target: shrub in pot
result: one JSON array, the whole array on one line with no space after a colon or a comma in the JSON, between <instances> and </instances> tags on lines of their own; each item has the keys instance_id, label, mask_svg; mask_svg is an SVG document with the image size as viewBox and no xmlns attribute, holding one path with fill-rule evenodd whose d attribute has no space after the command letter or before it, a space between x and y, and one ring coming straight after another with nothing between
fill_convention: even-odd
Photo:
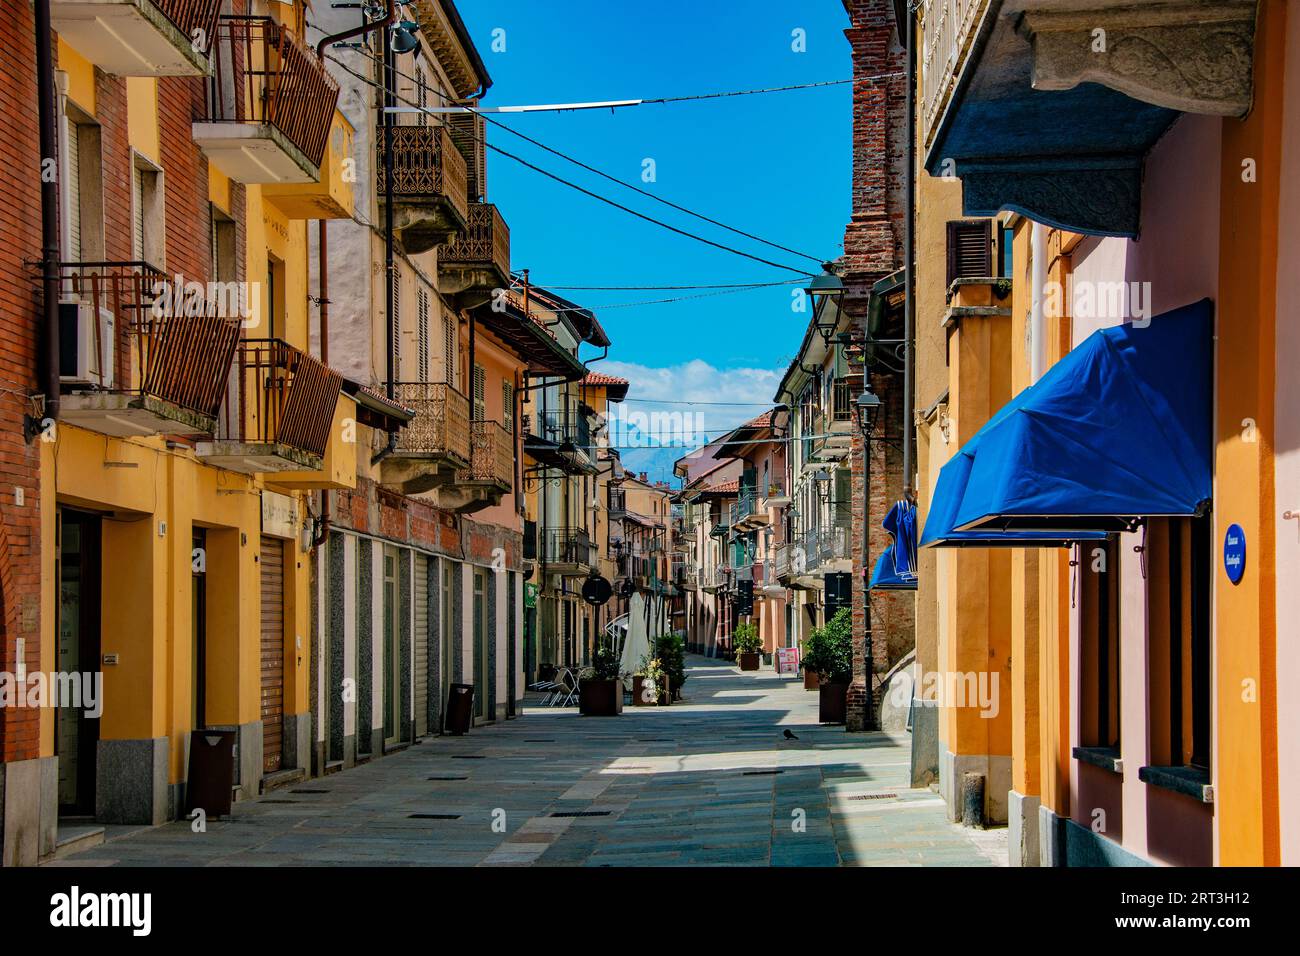
<instances>
[{"instance_id":1,"label":"shrub in pot","mask_svg":"<svg viewBox=\"0 0 1300 956\"><path fill-rule=\"evenodd\" d=\"M668 633L656 637L654 641L654 655L660 661L665 673L665 679L672 697L679 699L682 686L686 680L683 639L678 634Z\"/></svg>"},{"instance_id":2,"label":"shrub in pot","mask_svg":"<svg viewBox=\"0 0 1300 956\"><path fill-rule=\"evenodd\" d=\"M759 661L762 644L758 634L758 626L751 622L746 622L737 626L733 636L733 643L736 653L736 659L742 671L755 671L759 669Z\"/></svg>"},{"instance_id":3,"label":"shrub in pot","mask_svg":"<svg viewBox=\"0 0 1300 956\"><path fill-rule=\"evenodd\" d=\"M602 644L594 650L591 665L580 672L579 679L579 713L588 716L615 716L621 713L623 702L623 687L619 672L619 662L612 649Z\"/></svg>"},{"instance_id":4,"label":"shrub in pot","mask_svg":"<svg viewBox=\"0 0 1300 956\"><path fill-rule=\"evenodd\" d=\"M642 660L637 673L633 675L633 706L650 706L658 704L665 678L665 672L661 663L657 658L652 658L648 655Z\"/></svg>"},{"instance_id":5,"label":"shrub in pot","mask_svg":"<svg viewBox=\"0 0 1300 956\"><path fill-rule=\"evenodd\" d=\"M850 609L842 608L827 624L814 630L805 642L804 667L818 674L819 708L819 723L844 723L846 719L847 694L852 672L852 621Z\"/></svg>"}]
</instances>

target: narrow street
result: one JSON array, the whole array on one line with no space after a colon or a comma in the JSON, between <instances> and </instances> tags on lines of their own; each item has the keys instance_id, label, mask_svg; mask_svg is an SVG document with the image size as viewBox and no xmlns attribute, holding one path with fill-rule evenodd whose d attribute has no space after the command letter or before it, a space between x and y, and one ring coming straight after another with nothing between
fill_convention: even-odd
<instances>
[{"instance_id":1,"label":"narrow street","mask_svg":"<svg viewBox=\"0 0 1300 956\"><path fill-rule=\"evenodd\" d=\"M206 833L194 833L187 821L150 829L108 827L108 843L55 862L54 866L450 865L653 866L997 865L1006 861L1006 830L968 830L946 823L938 794L906 788L909 740L880 733L847 735L841 727L816 725L817 695L767 670L744 674L725 662L693 657L683 701L669 708L627 708L619 718L582 718L574 708L539 708L532 698L521 719L475 731L467 737L429 738L399 754L236 805L233 819L209 821Z\"/></svg>"}]
</instances>

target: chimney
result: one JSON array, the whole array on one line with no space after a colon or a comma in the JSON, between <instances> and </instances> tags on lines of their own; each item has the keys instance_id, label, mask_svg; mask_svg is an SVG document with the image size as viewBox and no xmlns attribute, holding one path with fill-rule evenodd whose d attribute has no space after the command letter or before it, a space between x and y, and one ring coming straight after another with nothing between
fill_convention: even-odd
<instances>
[{"instance_id":1,"label":"chimney","mask_svg":"<svg viewBox=\"0 0 1300 956\"><path fill-rule=\"evenodd\" d=\"M639 480L644 483L648 483L648 473L644 471L639 473Z\"/></svg>"}]
</instances>

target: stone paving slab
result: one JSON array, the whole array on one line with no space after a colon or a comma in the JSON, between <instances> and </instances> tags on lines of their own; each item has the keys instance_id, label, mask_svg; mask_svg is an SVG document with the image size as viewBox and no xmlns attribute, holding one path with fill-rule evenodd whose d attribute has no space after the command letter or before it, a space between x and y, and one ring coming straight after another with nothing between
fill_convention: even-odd
<instances>
[{"instance_id":1,"label":"stone paving slab","mask_svg":"<svg viewBox=\"0 0 1300 956\"><path fill-rule=\"evenodd\" d=\"M235 806L231 819L210 821L205 833L193 833L187 820L156 828L115 828L105 843L51 864L63 866L355 866L359 865L520 866L985 866L1006 864L1006 831L970 831L946 822L941 798L930 791L907 788L909 737L853 733L816 723L817 698L794 679L778 678L769 670L746 674L722 662L690 657L685 700L667 708L630 706L616 719L581 718L574 709L525 706L522 718L475 730L465 737L429 738L397 754ZM783 739L788 727L799 739Z\"/></svg>"}]
</instances>

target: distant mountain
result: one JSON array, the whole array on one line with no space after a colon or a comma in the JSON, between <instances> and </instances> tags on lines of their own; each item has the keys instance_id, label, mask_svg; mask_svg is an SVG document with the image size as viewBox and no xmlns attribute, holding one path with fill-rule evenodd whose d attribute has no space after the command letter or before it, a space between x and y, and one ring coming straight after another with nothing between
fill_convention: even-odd
<instances>
[{"instance_id":1,"label":"distant mountain","mask_svg":"<svg viewBox=\"0 0 1300 956\"><path fill-rule=\"evenodd\" d=\"M678 447L644 447L622 450L621 455L625 471L636 473L646 472L649 481L665 481L676 487L681 483L673 473L673 464L689 450Z\"/></svg>"}]
</instances>

